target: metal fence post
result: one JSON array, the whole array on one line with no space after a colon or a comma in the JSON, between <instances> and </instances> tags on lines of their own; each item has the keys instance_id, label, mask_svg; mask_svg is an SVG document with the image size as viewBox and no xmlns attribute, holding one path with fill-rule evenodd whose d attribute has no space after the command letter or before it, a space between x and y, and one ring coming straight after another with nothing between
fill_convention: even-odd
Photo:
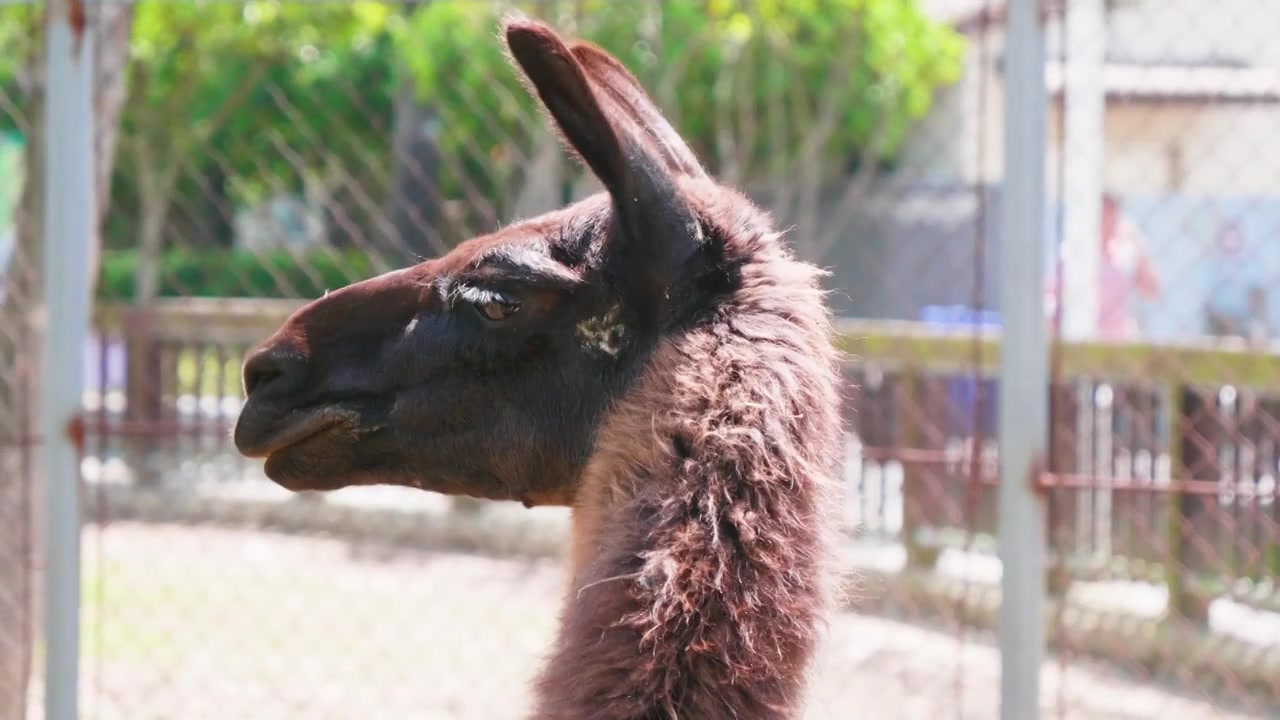
<instances>
[{"instance_id":1,"label":"metal fence post","mask_svg":"<svg viewBox=\"0 0 1280 720\"><path fill-rule=\"evenodd\" d=\"M1067 44L1064 60L1059 61L1060 75L1065 98L1064 117L1065 147L1070 148L1070 156L1059 160L1063 163L1064 247L1064 288L1060 296L1070 295L1071 302L1062 302L1062 334L1068 340L1087 340L1097 335L1100 301L1101 245L1099 235L1102 222L1106 133L1105 128L1105 93L1103 76L1106 59L1107 24L1104 0L1074 0L1063 13L1062 22L1066 22ZM1093 501L1092 493L1076 495L1085 502Z\"/></svg>"},{"instance_id":2,"label":"metal fence post","mask_svg":"<svg viewBox=\"0 0 1280 720\"><path fill-rule=\"evenodd\" d=\"M1045 171L1046 102L1043 28L1039 0L1009 0L1007 21L1004 201L1002 205L1002 256L1000 266L1000 298L1004 326L1000 359L999 425L1000 469L999 516L999 549L1003 567L999 630L1002 671L1001 716L1005 720L1032 720L1039 716L1039 678L1045 643L1044 606L1046 506L1033 481L1046 451L1049 383L1046 315L1044 311L1044 236L1046 204Z\"/></svg>"},{"instance_id":3,"label":"metal fence post","mask_svg":"<svg viewBox=\"0 0 1280 720\"><path fill-rule=\"evenodd\" d=\"M72 720L78 716L78 684L80 581L79 447L68 423L82 411L84 363L90 308L88 268L94 225L91 57L93 36L77 18L83 10L75 0L49 0L45 56L47 62L45 157L44 259L46 314L43 355L45 365L40 390L40 424L47 491L45 526L46 577L45 584L45 717L49 720Z\"/></svg>"}]
</instances>

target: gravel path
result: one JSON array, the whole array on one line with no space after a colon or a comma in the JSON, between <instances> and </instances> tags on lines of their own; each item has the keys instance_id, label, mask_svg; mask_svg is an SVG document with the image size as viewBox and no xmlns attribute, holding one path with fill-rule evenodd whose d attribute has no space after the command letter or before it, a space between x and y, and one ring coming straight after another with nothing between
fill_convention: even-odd
<instances>
[{"instance_id":1,"label":"gravel path","mask_svg":"<svg viewBox=\"0 0 1280 720\"><path fill-rule=\"evenodd\" d=\"M563 576L555 563L505 560L457 554L355 547L346 542L231 530L118 524L86 531L84 717L97 720L308 719L516 720L528 705L527 685L553 635ZM854 614L838 616L817 672L807 720L865 718L997 718L999 659L989 640L970 632L962 643L954 633ZM1062 676L1056 663L1046 663L1044 679L1046 718L1159 718L1163 720L1265 717L1217 709L1190 691L1182 695L1096 666L1075 664Z\"/></svg>"}]
</instances>

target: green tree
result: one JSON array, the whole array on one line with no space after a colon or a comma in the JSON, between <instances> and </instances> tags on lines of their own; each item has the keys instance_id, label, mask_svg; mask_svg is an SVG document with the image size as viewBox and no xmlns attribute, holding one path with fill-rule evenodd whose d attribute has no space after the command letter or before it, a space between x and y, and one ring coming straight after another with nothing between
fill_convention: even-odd
<instances>
[{"instance_id":1,"label":"green tree","mask_svg":"<svg viewBox=\"0 0 1280 720\"><path fill-rule=\"evenodd\" d=\"M437 0L419 8L405 23L393 29L400 58L420 101L433 107L439 131L436 141L441 159L437 179L437 192L444 198L459 201L471 212L460 221L472 232L486 226L491 228L506 218L507 203L514 184L520 181L533 137L531 126L538 116L516 74L507 66L497 34L501 6L484 1L464 2Z\"/></svg>"},{"instance_id":2,"label":"green tree","mask_svg":"<svg viewBox=\"0 0 1280 720\"><path fill-rule=\"evenodd\" d=\"M138 206L138 259L135 302L145 305L158 295L165 228L176 203L183 201L182 184L216 164L234 190L220 189L245 202L260 199L273 189L296 190L308 181L323 182L334 144L349 143L359 155L376 143L377 128L351 120L358 102L386 105L386 92L376 92L388 81L375 76L389 47L382 40L391 10L387 4L360 1L340 4L253 2L243 3L148 3L138 7L130 49L130 103L122 127L122 153L116 172L128 183ZM351 87L375 91L366 98L352 97Z\"/></svg>"},{"instance_id":3,"label":"green tree","mask_svg":"<svg viewBox=\"0 0 1280 720\"><path fill-rule=\"evenodd\" d=\"M408 6L366 2L338 6L270 3L188 5L159 3L142 7L132 43L131 96L116 201L136 208L133 222L111 234L142 245L137 302L146 303L158 286L159 249L175 208L205 227L232 206L257 203L274 191L318 189L322 199L344 187L372 233L376 237L423 235L402 217L408 209L455 228L447 243L509 221L526 192L583 180L578 168L561 166L561 155L496 37L497 24L511 2L436 0ZM846 183L841 209L854 208L877 169L891 163L909 127L929 110L933 94L958 75L962 42L954 32L929 20L911 0L675 0L619 3L608 0L526 2L522 8L611 50L638 75L713 172L732 183L776 189L770 210L811 227L818 192ZM433 237L409 249L419 256L444 249ZM406 182L425 170L409 165L425 164L429 182ZM423 149L422 125L437 128ZM540 205L565 199L568 188ZM385 245L365 246L376 255ZM183 236L200 237L197 226Z\"/></svg>"},{"instance_id":4,"label":"green tree","mask_svg":"<svg viewBox=\"0 0 1280 720\"><path fill-rule=\"evenodd\" d=\"M936 90L958 78L964 44L956 32L929 19L913 0L675 0L619 3L608 0L578 0L559 3L526 3L524 9L613 52L638 76L709 168L728 182L755 185L787 177L793 192L784 205L812 206L820 189L848 177L850 197L858 198L876 169L892 163L909 128L929 111ZM444 130L439 143L449 162L440 186L451 198L488 197L509 204L520 184L537 133L530 133L538 115L494 38L496 25L510 3L441 2L418 11L397 39L422 96L435 104Z\"/></svg>"}]
</instances>

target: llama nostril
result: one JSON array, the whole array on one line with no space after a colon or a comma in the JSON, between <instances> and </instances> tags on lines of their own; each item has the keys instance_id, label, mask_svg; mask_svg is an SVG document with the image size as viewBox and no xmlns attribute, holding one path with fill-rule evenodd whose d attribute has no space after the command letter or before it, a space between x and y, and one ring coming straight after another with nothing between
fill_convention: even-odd
<instances>
[{"instance_id":1,"label":"llama nostril","mask_svg":"<svg viewBox=\"0 0 1280 720\"><path fill-rule=\"evenodd\" d=\"M247 396L264 393L269 390L276 393L284 392L301 384L305 369L305 361L285 348L271 348L254 355L246 362L242 372L244 387Z\"/></svg>"},{"instance_id":2,"label":"llama nostril","mask_svg":"<svg viewBox=\"0 0 1280 720\"><path fill-rule=\"evenodd\" d=\"M275 370L259 366L251 369L247 367L244 374L244 382L246 393L251 395L257 389L277 378L280 377L280 373Z\"/></svg>"}]
</instances>

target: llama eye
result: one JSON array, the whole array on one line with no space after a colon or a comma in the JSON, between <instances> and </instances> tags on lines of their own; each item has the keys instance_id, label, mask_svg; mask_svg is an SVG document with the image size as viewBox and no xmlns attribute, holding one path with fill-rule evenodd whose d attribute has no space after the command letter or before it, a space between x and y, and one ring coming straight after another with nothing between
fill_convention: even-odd
<instances>
[{"instance_id":1,"label":"llama eye","mask_svg":"<svg viewBox=\"0 0 1280 720\"><path fill-rule=\"evenodd\" d=\"M520 308L520 303L513 301L502 299L489 299L476 303L475 306L480 314L487 320L495 322L507 319L516 313Z\"/></svg>"}]
</instances>

